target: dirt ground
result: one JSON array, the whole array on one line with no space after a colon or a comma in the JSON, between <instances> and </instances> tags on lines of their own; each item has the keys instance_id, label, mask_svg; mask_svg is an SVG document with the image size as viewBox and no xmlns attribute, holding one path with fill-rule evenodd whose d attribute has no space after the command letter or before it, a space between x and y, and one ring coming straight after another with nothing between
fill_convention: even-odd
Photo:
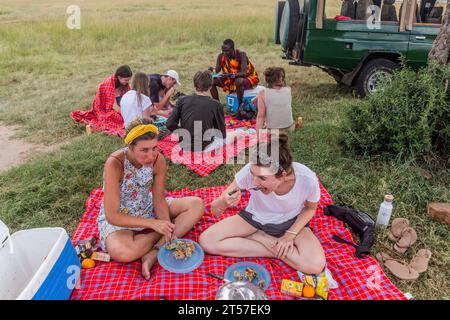
<instances>
[{"instance_id":1,"label":"dirt ground","mask_svg":"<svg viewBox=\"0 0 450 320\"><path fill-rule=\"evenodd\" d=\"M23 163L28 159L34 155L38 153L47 152L52 151L60 147L63 144L48 145L50 146L31 143L21 139L14 138L17 128L16 126L8 126L0 125L0 172L5 171L14 166Z\"/></svg>"}]
</instances>

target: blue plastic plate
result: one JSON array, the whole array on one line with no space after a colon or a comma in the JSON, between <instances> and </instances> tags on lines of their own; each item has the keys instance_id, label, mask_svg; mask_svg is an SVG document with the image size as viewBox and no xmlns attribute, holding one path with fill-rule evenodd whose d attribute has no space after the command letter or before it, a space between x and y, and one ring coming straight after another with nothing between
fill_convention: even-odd
<instances>
[{"instance_id":1,"label":"blue plastic plate","mask_svg":"<svg viewBox=\"0 0 450 320\"><path fill-rule=\"evenodd\" d=\"M192 242L195 246L195 250L190 258L178 260L173 257L173 250L167 250L166 247L168 243L164 244L159 250L157 258L160 265L165 269L171 272L178 273L187 273L192 271L198 267L202 263L204 259L204 252L198 243L189 239L177 239L174 241Z\"/></svg>"},{"instance_id":2,"label":"blue plastic plate","mask_svg":"<svg viewBox=\"0 0 450 320\"><path fill-rule=\"evenodd\" d=\"M265 282L263 289L266 290L269 286L271 282L271 278L269 273L266 268L257 263L251 262L240 262L235 264L234 264L227 268L224 275L224 279L231 281L236 281L233 274L236 270L243 274L245 273L245 268L253 268L256 272L258 276L258 279L253 279L252 283L257 286L260 279L264 280Z\"/></svg>"}]
</instances>

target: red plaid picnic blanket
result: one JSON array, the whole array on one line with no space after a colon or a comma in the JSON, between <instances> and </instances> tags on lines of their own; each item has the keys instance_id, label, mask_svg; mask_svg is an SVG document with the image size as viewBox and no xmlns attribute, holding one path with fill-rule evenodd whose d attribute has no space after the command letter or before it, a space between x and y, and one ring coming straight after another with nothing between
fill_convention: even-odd
<instances>
[{"instance_id":1,"label":"red plaid picnic blanket","mask_svg":"<svg viewBox=\"0 0 450 320\"><path fill-rule=\"evenodd\" d=\"M81 275L80 288L73 290L72 299L160 299L164 297L169 300L213 299L222 282L208 275L208 272L223 274L228 266L240 261L252 261L263 265L271 274L271 283L266 293L270 299L294 299L280 292L281 279L299 280L296 271L280 260L265 258L235 258L206 255L204 262L195 270L186 274L177 274L166 271L157 262L151 272L151 278L148 282L142 278L140 261L127 264L98 262L95 268L82 270ZM329 299L406 299L403 293L389 280L376 260L371 257L359 259L354 256L354 248L336 242L331 238L333 234L338 234L346 240L352 241L352 235L342 222L332 217L324 216L323 207L332 203L331 196L321 184L321 197L318 210L310 223L312 229L324 248L327 260L327 266L340 287L330 290ZM72 242L98 235L97 219L103 196L103 189L94 189L86 202L86 210L72 238ZM222 219L239 212L248 202L249 194L245 192L240 203L236 208L230 208L220 217L213 217L208 208L205 214L189 234L185 237L197 241L200 234L210 226ZM220 195L225 188L224 186L193 190L184 189L167 193L172 197L198 196L208 203Z\"/></svg>"},{"instance_id":2,"label":"red plaid picnic blanket","mask_svg":"<svg viewBox=\"0 0 450 320\"><path fill-rule=\"evenodd\" d=\"M207 176L214 170L222 164L228 162L229 160L238 156L240 152L258 143L256 133L248 134L244 134L236 141L214 151L208 152L196 152L184 151L180 146L178 142L178 138L174 133L161 140L158 144L159 149L163 152L164 156L172 162L176 164L182 164L203 177ZM227 129L227 132L232 132L232 129Z\"/></svg>"},{"instance_id":3,"label":"red plaid picnic blanket","mask_svg":"<svg viewBox=\"0 0 450 320\"><path fill-rule=\"evenodd\" d=\"M91 126L92 131L99 132L104 132L110 135L117 135L123 137L125 133L124 130L124 122L121 113L112 109L115 101L115 83L116 77L113 75L101 81L95 99L93 100L92 107L89 111L84 111L78 110L71 112L70 117L76 122L83 123ZM121 95L122 95L131 88L127 87L126 89L121 91Z\"/></svg>"},{"instance_id":4,"label":"red plaid picnic blanket","mask_svg":"<svg viewBox=\"0 0 450 320\"><path fill-rule=\"evenodd\" d=\"M227 129L233 129L241 127L255 128L256 124L256 120L249 120L251 121L245 120L238 120L237 118L230 116L226 115L225 118L225 124Z\"/></svg>"}]
</instances>

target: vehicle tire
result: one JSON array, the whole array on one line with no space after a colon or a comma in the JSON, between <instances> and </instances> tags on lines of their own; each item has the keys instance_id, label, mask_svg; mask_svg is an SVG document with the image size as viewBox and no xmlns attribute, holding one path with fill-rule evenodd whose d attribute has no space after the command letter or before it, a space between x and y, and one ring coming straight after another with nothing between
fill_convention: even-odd
<instances>
[{"instance_id":1,"label":"vehicle tire","mask_svg":"<svg viewBox=\"0 0 450 320\"><path fill-rule=\"evenodd\" d=\"M368 95L376 90L376 77L382 73L391 74L397 67L398 69L399 65L392 61L387 59L379 58L377 59L371 60L364 65L358 75L353 85L358 96L362 98Z\"/></svg>"},{"instance_id":2,"label":"vehicle tire","mask_svg":"<svg viewBox=\"0 0 450 320\"><path fill-rule=\"evenodd\" d=\"M298 0L289 0L285 3L280 23L280 31L279 36L281 45L284 50L292 50L295 44L297 38L298 28L298 22L300 10Z\"/></svg>"},{"instance_id":3,"label":"vehicle tire","mask_svg":"<svg viewBox=\"0 0 450 320\"><path fill-rule=\"evenodd\" d=\"M284 7L286 3L286 1L278 1L275 10L275 27L274 40L275 44L281 44L280 39L280 25Z\"/></svg>"}]
</instances>

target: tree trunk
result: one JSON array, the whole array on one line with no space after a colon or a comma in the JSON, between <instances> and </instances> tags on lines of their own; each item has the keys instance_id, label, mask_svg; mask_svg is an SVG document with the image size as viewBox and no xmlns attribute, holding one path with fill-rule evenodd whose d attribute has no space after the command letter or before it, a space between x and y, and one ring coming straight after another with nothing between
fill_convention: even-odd
<instances>
[{"instance_id":1,"label":"tree trunk","mask_svg":"<svg viewBox=\"0 0 450 320\"><path fill-rule=\"evenodd\" d=\"M449 62L450 52L450 9L449 11L450 4L450 0L447 0L447 4L445 13L443 16L442 24L440 30L433 44L428 56L428 61L437 60L438 64L448 65L450 66Z\"/></svg>"}]
</instances>

